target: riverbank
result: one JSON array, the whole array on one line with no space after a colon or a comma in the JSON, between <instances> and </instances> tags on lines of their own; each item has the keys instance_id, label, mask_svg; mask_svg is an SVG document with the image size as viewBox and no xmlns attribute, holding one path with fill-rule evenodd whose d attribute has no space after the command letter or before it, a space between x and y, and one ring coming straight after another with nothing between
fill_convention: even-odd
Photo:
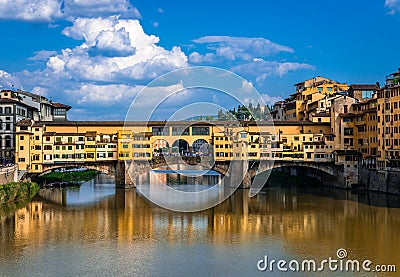
<instances>
[{"instance_id":1,"label":"riverbank","mask_svg":"<svg viewBox=\"0 0 400 277\"><path fill-rule=\"evenodd\" d=\"M0 185L0 206L7 205L5 204L20 202L29 201L32 197L36 195L40 188L38 184L30 182L13 182L2 185Z\"/></svg>"},{"instance_id":2,"label":"riverbank","mask_svg":"<svg viewBox=\"0 0 400 277\"><path fill-rule=\"evenodd\" d=\"M60 172L52 172L45 175L39 177L38 180L41 184L45 184L57 182L61 182L74 183L82 181L86 181L90 180L100 173L99 172L95 170L86 170L84 171Z\"/></svg>"}]
</instances>

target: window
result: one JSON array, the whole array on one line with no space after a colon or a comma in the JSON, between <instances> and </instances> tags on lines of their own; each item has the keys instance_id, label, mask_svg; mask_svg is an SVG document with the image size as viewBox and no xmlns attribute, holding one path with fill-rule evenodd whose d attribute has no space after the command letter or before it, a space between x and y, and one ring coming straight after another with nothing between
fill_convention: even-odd
<instances>
[{"instance_id":1,"label":"window","mask_svg":"<svg viewBox=\"0 0 400 277\"><path fill-rule=\"evenodd\" d=\"M20 140L24 140L24 136L20 136Z\"/></svg>"},{"instance_id":2,"label":"window","mask_svg":"<svg viewBox=\"0 0 400 277\"><path fill-rule=\"evenodd\" d=\"M52 146L50 145L45 145L44 148L44 150L52 150Z\"/></svg>"},{"instance_id":3,"label":"window","mask_svg":"<svg viewBox=\"0 0 400 277\"><path fill-rule=\"evenodd\" d=\"M50 141L50 137L47 136L46 139L46 141Z\"/></svg>"},{"instance_id":4,"label":"window","mask_svg":"<svg viewBox=\"0 0 400 277\"><path fill-rule=\"evenodd\" d=\"M344 113L348 113L348 106L346 105L342 106L344 107Z\"/></svg>"},{"instance_id":5,"label":"window","mask_svg":"<svg viewBox=\"0 0 400 277\"><path fill-rule=\"evenodd\" d=\"M35 136L35 140L39 140L39 136Z\"/></svg>"},{"instance_id":6,"label":"window","mask_svg":"<svg viewBox=\"0 0 400 277\"><path fill-rule=\"evenodd\" d=\"M58 108L54 109L54 115L59 116L65 116L66 114L66 110L64 109L63 109Z\"/></svg>"},{"instance_id":7,"label":"window","mask_svg":"<svg viewBox=\"0 0 400 277\"><path fill-rule=\"evenodd\" d=\"M72 146L68 146L68 150L72 150Z\"/></svg>"},{"instance_id":8,"label":"window","mask_svg":"<svg viewBox=\"0 0 400 277\"><path fill-rule=\"evenodd\" d=\"M24 146L20 146L20 150L24 150Z\"/></svg>"},{"instance_id":9,"label":"window","mask_svg":"<svg viewBox=\"0 0 400 277\"><path fill-rule=\"evenodd\" d=\"M192 127L192 135L209 135L210 131L209 127Z\"/></svg>"},{"instance_id":10,"label":"window","mask_svg":"<svg viewBox=\"0 0 400 277\"><path fill-rule=\"evenodd\" d=\"M159 127L152 127L152 135L155 136L168 136L169 134L169 128Z\"/></svg>"},{"instance_id":11,"label":"window","mask_svg":"<svg viewBox=\"0 0 400 277\"><path fill-rule=\"evenodd\" d=\"M172 127L172 135L174 136L189 135L189 128L177 127Z\"/></svg>"},{"instance_id":12,"label":"window","mask_svg":"<svg viewBox=\"0 0 400 277\"><path fill-rule=\"evenodd\" d=\"M10 136L6 136L5 139L5 147L11 147L11 137Z\"/></svg>"},{"instance_id":13,"label":"window","mask_svg":"<svg viewBox=\"0 0 400 277\"><path fill-rule=\"evenodd\" d=\"M247 138L247 134L245 133L241 133L241 136L239 137L243 138Z\"/></svg>"},{"instance_id":14,"label":"window","mask_svg":"<svg viewBox=\"0 0 400 277\"><path fill-rule=\"evenodd\" d=\"M12 108L10 107L5 107L4 112L5 110L5 114L11 114L12 112Z\"/></svg>"},{"instance_id":15,"label":"window","mask_svg":"<svg viewBox=\"0 0 400 277\"><path fill-rule=\"evenodd\" d=\"M18 161L21 162L25 162L25 158L19 158Z\"/></svg>"},{"instance_id":16,"label":"window","mask_svg":"<svg viewBox=\"0 0 400 277\"><path fill-rule=\"evenodd\" d=\"M5 130L11 130L11 124L9 123L5 123Z\"/></svg>"},{"instance_id":17,"label":"window","mask_svg":"<svg viewBox=\"0 0 400 277\"><path fill-rule=\"evenodd\" d=\"M344 128L344 135L353 135L353 128Z\"/></svg>"}]
</instances>

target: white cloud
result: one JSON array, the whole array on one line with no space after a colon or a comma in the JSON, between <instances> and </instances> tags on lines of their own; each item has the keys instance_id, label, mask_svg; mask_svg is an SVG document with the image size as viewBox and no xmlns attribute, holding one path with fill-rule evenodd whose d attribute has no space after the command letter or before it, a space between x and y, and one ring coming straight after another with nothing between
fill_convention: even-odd
<instances>
[{"instance_id":1,"label":"white cloud","mask_svg":"<svg viewBox=\"0 0 400 277\"><path fill-rule=\"evenodd\" d=\"M36 51L34 56L29 58L28 59L28 60L41 61L46 60L50 57L58 53L56 52L58 51L54 51L40 50L41 51Z\"/></svg>"},{"instance_id":2,"label":"white cloud","mask_svg":"<svg viewBox=\"0 0 400 277\"><path fill-rule=\"evenodd\" d=\"M5 71L1 70L0 71L0 88L3 89L13 89L13 87L16 89L22 89L22 86L20 80L16 77Z\"/></svg>"},{"instance_id":3,"label":"white cloud","mask_svg":"<svg viewBox=\"0 0 400 277\"><path fill-rule=\"evenodd\" d=\"M162 8L158 8L157 11L157 12L161 14L162 13L164 13L164 10Z\"/></svg>"},{"instance_id":4,"label":"white cloud","mask_svg":"<svg viewBox=\"0 0 400 277\"><path fill-rule=\"evenodd\" d=\"M192 52L189 56L189 61L192 63L196 63L194 64L201 63L211 63L217 59L216 55L213 53L207 53L203 55L197 52Z\"/></svg>"},{"instance_id":5,"label":"white cloud","mask_svg":"<svg viewBox=\"0 0 400 277\"><path fill-rule=\"evenodd\" d=\"M242 74L246 76L250 76L256 78L257 84L261 85L268 76L277 76L281 77L285 75L290 71L294 71L302 69L311 70L315 69L314 66L308 64L302 63L284 62L270 61L266 61L262 59L254 59L252 62L235 66L230 69L238 74Z\"/></svg>"},{"instance_id":6,"label":"white cloud","mask_svg":"<svg viewBox=\"0 0 400 277\"><path fill-rule=\"evenodd\" d=\"M271 96L267 94L261 94L262 97L265 103L269 105L272 105L279 101L283 100L283 97L277 96Z\"/></svg>"},{"instance_id":7,"label":"white cloud","mask_svg":"<svg viewBox=\"0 0 400 277\"><path fill-rule=\"evenodd\" d=\"M141 16L138 10L130 4L130 2L126 0L69 0L64 0L64 11L67 15L75 17L87 17L106 16L119 14L133 18L140 18Z\"/></svg>"},{"instance_id":8,"label":"white cloud","mask_svg":"<svg viewBox=\"0 0 400 277\"><path fill-rule=\"evenodd\" d=\"M144 87L140 86L130 86L121 84L101 85L87 84L83 84L80 88L73 90L67 90L66 93L75 98L78 104L83 104L94 103L101 106L109 106L114 105L121 102L130 103L135 95Z\"/></svg>"},{"instance_id":9,"label":"white cloud","mask_svg":"<svg viewBox=\"0 0 400 277\"><path fill-rule=\"evenodd\" d=\"M47 90L49 89L42 87L36 86L31 90L31 92L39 95L46 96L44 97L48 96L49 91Z\"/></svg>"},{"instance_id":10,"label":"white cloud","mask_svg":"<svg viewBox=\"0 0 400 277\"><path fill-rule=\"evenodd\" d=\"M386 0L385 3L385 7L389 9L390 10L389 13L392 14L393 14L400 11L400 0Z\"/></svg>"},{"instance_id":11,"label":"white cloud","mask_svg":"<svg viewBox=\"0 0 400 277\"><path fill-rule=\"evenodd\" d=\"M99 16L120 15L132 18L140 18L140 14L138 10L130 4L130 2L126 0L63 0L0 0L0 18L5 19L13 19L25 21L50 22L60 19L74 18L79 17L92 17Z\"/></svg>"},{"instance_id":12,"label":"white cloud","mask_svg":"<svg viewBox=\"0 0 400 277\"><path fill-rule=\"evenodd\" d=\"M267 39L263 38L229 37L231 36L206 36L193 40L193 42L199 44L206 44L208 49L214 51L203 55L196 52L191 58L190 61L194 63L207 63L219 59L231 61L242 60L247 61L251 60L255 57L263 57L282 52L294 53L292 48L275 43Z\"/></svg>"},{"instance_id":13,"label":"white cloud","mask_svg":"<svg viewBox=\"0 0 400 277\"><path fill-rule=\"evenodd\" d=\"M155 21L153 23L153 27L157 28L159 25L159 23Z\"/></svg>"},{"instance_id":14,"label":"white cloud","mask_svg":"<svg viewBox=\"0 0 400 277\"><path fill-rule=\"evenodd\" d=\"M61 5L60 1L54 0L0 0L0 18L7 19L14 19L26 21L41 21L47 22L52 21L63 16L61 9Z\"/></svg>"},{"instance_id":15,"label":"white cloud","mask_svg":"<svg viewBox=\"0 0 400 277\"><path fill-rule=\"evenodd\" d=\"M59 54L50 58L47 63L47 68L51 74L63 74L67 76L78 80L112 82L124 80L148 80L156 77L164 73L177 68L187 66L187 57L178 46L169 50L157 45L159 38L153 35L147 35L144 31L138 20L131 19L127 20L114 17L107 18L79 18L74 20L73 26L65 28L62 34L78 40L84 39L82 44L73 49L66 48Z\"/></svg>"}]
</instances>

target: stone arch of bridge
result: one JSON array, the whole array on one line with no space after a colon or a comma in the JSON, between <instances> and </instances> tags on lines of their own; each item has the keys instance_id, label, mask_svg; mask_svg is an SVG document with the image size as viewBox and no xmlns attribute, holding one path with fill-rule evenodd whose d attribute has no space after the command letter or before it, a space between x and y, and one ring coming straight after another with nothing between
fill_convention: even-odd
<instances>
[{"instance_id":1,"label":"stone arch of bridge","mask_svg":"<svg viewBox=\"0 0 400 277\"><path fill-rule=\"evenodd\" d=\"M115 171L115 165L113 164L95 165L97 164L67 164L69 165L63 164L65 165L53 165L48 167L44 167L42 172L37 175L41 176L46 174L52 172L57 169L80 168L92 169L106 174L109 175L113 174Z\"/></svg>"},{"instance_id":2,"label":"stone arch of bridge","mask_svg":"<svg viewBox=\"0 0 400 277\"><path fill-rule=\"evenodd\" d=\"M324 167L318 166L314 166L311 164L290 164L274 163L272 167L270 166L266 166L257 170L250 169L249 172L250 178L253 179L257 176L262 177L262 175L267 176L267 172L274 170L281 170L295 176L313 177L317 179L325 185L338 186L334 185L342 181L339 176L335 175L335 171L329 164ZM266 179L265 182L266 183L268 179Z\"/></svg>"}]
</instances>

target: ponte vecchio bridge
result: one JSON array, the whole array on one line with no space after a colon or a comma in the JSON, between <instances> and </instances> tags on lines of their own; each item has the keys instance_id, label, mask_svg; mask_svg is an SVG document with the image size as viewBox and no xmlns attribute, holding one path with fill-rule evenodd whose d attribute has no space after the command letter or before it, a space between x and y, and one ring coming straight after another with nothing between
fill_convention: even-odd
<instances>
[{"instance_id":1,"label":"ponte vecchio bridge","mask_svg":"<svg viewBox=\"0 0 400 277\"><path fill-rule=\"evenodd\" d=\"M336 151L329 124L306 122L280 122L273 125L269 122L189 121L165 122L161 121L143 122L105 121L84 122L78 121L52 122L34 122L30 120L23 120L18 123L16 133L16 158L20 174L38 175L57 168L82 166L99 170L116 176L116 182L118 186L128 187L136 185L132 174L128 175L126 171L133 170L138 174L150 169L173 163L181 163L208 167L226 175L232 161L242 163L241 168L246 170L243 187L249 186L252 178L261 172L267 171L273 168L288 168L293 173L307 174L318 178L326 183L345 187L355 182L354 169L347 170L341 159L340 152ZM357 162L357 153L347 152L346 156Z\"/></svg>"}]
</instances>

